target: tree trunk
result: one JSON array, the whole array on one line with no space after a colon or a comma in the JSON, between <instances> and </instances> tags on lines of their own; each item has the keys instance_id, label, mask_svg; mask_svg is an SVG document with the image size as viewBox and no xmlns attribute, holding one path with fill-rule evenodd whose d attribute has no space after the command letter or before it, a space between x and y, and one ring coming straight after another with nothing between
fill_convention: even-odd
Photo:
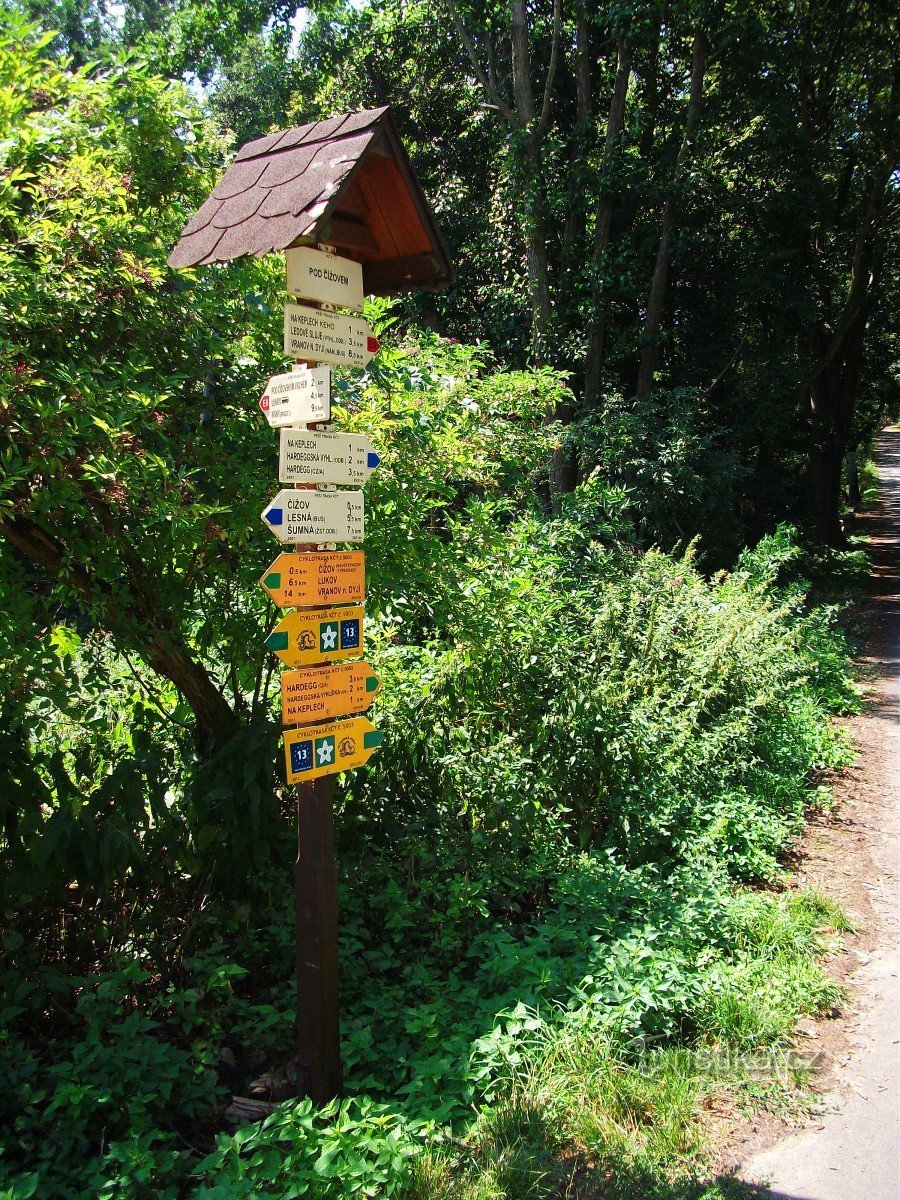
<instances>
[{"instance_id":1,"label":"tree trunk","mask_svg":"<svg viewBox=\"0 0 900 1200\"><path fill-rule=\"evenodd\" d=\"M695 32L693 43L691 79L685 130L678 154L669 191L664 204L659 244L642 332L643 347L638 373L636 392L640 398L648 395L653 386L659 355L659 338L667 291L671 256L671 242L676 220L677 189L692 150L702 111L707 44L704 32L698 28Z\"/></svg>"},{"instance_id":2,"label":"tree trunk","mask_svg":"<svg viewBox=\"0 0 900 1200\"><path fill-rule=\"evenodd\" d=\"M526 217L527 223L524 236L526 257L526 268L529 280L532 315L532 358L537 365L543 365L548 361L551 312L546 224L542 212L533 211Z\"/></svg>"},{"instance_id":3,"label":"tree trunk","mask_svg":"<svg viewBox=\"0 0 900 1200\"><path fill-rule=\"evenodd\" d=\"M548 232L545 211L542 148L543 137L553 85L553 62L548 69L548 77L540 119L537 118L531 78L530 45L525 0L510 0L510 30L513 91L516 113L524 141L520 154L521 174L526 182L524 235L525 253L532 312L532 359L541 366L548 361L552 312L549 277ZM554 513L559 511L561 496L573 489L575 482L574 462L560 443L552 451L549 479L551 502ZM546 422L560 421L567 425L572 420L572 411L569 405L559 405L546 414Z\"/></svg>"},{"instance_id":4,"label":"tree trunk","mask_svg":"<svg viewBox=\"0 0 900 1200\"><path fill-rule=\"evenodd\" d=\"M807 523L809 531L816 540L826 545L837 546L843 542L844 536L840 521L841 497L841 472L844 450L833 436L811 447L807 458Z\"/></svg>"},{"instance_id":5,"label":"tree trunk","mask_svg":"<svg viewBox=\"0 0 900 1200\"><path fill-rule=\"evenodd\" d=\"M547 243L547 231L544 207L540 134L535 124L536 115L531 77L530 47L525 0L510 0L510 25L513 92L516 112L524 141L519 156L521 182L524 186L525 217L523 236L532 312L532 351L534 359L539 365L546 362L551 313Z\"/></svg>"},{"instance_id":6,"label":"tree trunk","mask_svg":"<svg viewBox=\"0 0 900 1200\"><path fill-rule=\"evenodd\" d=\"M626 102L631 66L631 51L624 37L619 37L617 45L617 69L609 109L602 167L602 190L596 218L591 265L592 272L591 293L591 317L586 356L584 395L585 406L589 409L595 407L598 399L604 347L606 310L603 301L601 281L599 277L609 240L615 201L615 191L610 185L608 175L611 168L614 149L624 127Z\"/></svg>"},{"instance_id":7,"label":"tree trunk","mask_svg":"<svg viewBox=\"0 0 900 1200\"><path fill-rule=\"evenodd\" d=\"M807 462L806 494L806 510L810 532L818 541L831 545L841 545L845 539L840 521L842 464L850 446L858 380L861 368L866 326L871 305L864 305L860 309L855 321L845 337L843 353L815 376L810 385L810 409L813 427ZM826 336L823 330L818 330L813 344L822 345Z\"/></svg>"},{"instance_id":8,"label":"tree trunk","mask_svg":"<svg viewBox=\"0 0 900 1200\"><path fill-rule=\"evenodd\" d=\"M205 668L167 625L164 614L152 611L146 586L129 578L127 588L113 594L112 589L94 578L83 564L69 561L65 546L28 518L16 516L0 520L0 535L54 579L64 582L91 609L102 608L105 625L117 640L134 649L148 666L174 684L194 714L198 740L203 751L220 745L239 728L237 717L210 678ZM131 605L123 608L123 596Z\"/></svg>"},{"instance_id":9,"label":"tree trunk","mask_svg":"<svg viewBox=\"0 0 900 1200\"><path fill-rule=\"evenodd\" d=\"M656 141L656 131L659 109L659 64L663 14L662 9L657 9L654 14L654 23L652 29L652 35L648 51L645 79L644 108L644 126L639 144L639 158L642 163L650 165Z\"/></svg>"},{"instance_id":10,"label":"tree trunk","mask_svg":"<svg viewBox=\"0 0 900 1200\"><path fill-rule=\"evenodd\" d=\"M582 9L576 18L574 69L576 88L576 126L575 151L569 169L569 178L565 220L563 230L560 259L563 272L568 271L574 267L585 242L586 210L583 198L583 176L593 140L593 62L590 25Z\"/></svg>"},{"instance_id":11,"label":"tree trunk","mask_svg":"<svg viewBox=\"0 0 900 1200\"><path fill-rule=\"evenodd\" d=\"M878 247L878 219L883 211L892 169L892 159L887 156L871 176L865 207L854 245L847 296L839 315L830 332L821 318L811 332L808 341L808 356L812 366L809 393L812 428L806 475L806 508L809 527L814 538L836 546L844 540L840 525L841 463L851 441L857 389L864 353L866 328L877 297L883 247Z\"/></svg>"},{"instance_id":12,"label":"tree trunk","mask_svg":"<svg viewBox=\"0 0 900 1200\"><path fill-rule=\"evenodd\" d=\"M848 450L845 455L844 462L844 467L847 483L848 502L854 511L859 507L861 500L858 466L858 458L856 450Z\"/></svg>"}]
</instances>

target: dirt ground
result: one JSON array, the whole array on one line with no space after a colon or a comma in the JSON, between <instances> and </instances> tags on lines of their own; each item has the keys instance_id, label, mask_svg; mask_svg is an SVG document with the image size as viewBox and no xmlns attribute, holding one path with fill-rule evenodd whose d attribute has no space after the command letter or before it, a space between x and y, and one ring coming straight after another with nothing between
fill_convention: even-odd
<instances>
[{"instance_id":1,"label":"dirt ground","mask_svg":"<svg viewBox=\"0 0 900 1200\"><path fill-rule=\"evenodd\" d=\"M877 458L882 487L878 506L860 519L860 529L870 540L874 574L866 605L867 640L859 660L865 693L864 712L846 721L857 755L854 765L822 781L831 787L835 802L826 813L814 813L795 854L796 886L813 888L836 900L856 927L828 963L828 970L845 985L849 999L837 1015L803 1024L795 1047L807 1057L818 1051L816 1086L823 1098L800 1127L768 1113L733 1130L719 1153L718 1171L775 1188L769 1195L805 1197L809 1200L893 1200L900 1195L900 1167L897 1144L898 964L898 797L900 790L898 739L898 675L900 652L900 428L880 435Z\"/></svg>"}]
</instances>

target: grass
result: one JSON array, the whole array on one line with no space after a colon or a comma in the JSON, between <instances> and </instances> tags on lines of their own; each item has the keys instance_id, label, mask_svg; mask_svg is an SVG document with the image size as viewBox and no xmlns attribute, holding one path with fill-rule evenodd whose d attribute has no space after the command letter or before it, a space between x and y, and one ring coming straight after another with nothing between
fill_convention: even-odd
<instances>
[{"instance_id":1,"label":"grass","mask_svg":"<svg viewBox=\"0 0 900 1200\"><path fill-rule=\"evenodd\" d=\"M483 1111L463 1140L446 1140L430 1145L415 1164L407 1200L623 1200L658 1197L662 1200L725 1200L762 1194L732 1180L709 1180L711 1107L803 1109L814 1068L790 1046L799 1018L831 1012L841 1002L841 988L824 972L820 959L834 947L836 934L851 927L837 905L816 890L781 892L748 892L735 897L727 931L735 950L732 962L706 971L698 998L695 1029L679 1042L657 1046L620 1042L596 1027L586 1010L569 1012L559 1024L547 1024L526 1055L510 1068L494 1104Z\"/></svg>"},{"instance_id":2,"label":"grass","mask_svg":"<svg viewBox=\"0 0 900 1200\"><path fill-rule=\"evenodd\" d=\"M865 510L877 503L879 487L877 468L874 459L871 455L871 447L868 447L859 467L860 507Z\"/></svg>"}]
</instances>

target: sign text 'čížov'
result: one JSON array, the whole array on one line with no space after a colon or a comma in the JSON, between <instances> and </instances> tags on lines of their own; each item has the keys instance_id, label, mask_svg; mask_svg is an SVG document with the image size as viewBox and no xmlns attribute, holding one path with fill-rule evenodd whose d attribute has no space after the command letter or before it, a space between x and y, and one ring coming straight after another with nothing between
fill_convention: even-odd
<instances>
[{"instance_id":1,"label":"sign text '\u010d\u00ed\u017eov'","mask_svg":"<svg viewBox=\"0 0 900 1200\"><path fill-rule=\"evenodd\" d=\"M365 559L363 551L322 551L279 554L259 583L279 607L310 606L362 602L365 596Z\"/></svg>"},{"instance_id":2,"label":"sign text '\u010d\u00ed\u017eov'","mask_svg":"<svg viewBox=\"0 0 900 1200\"><path fill-rule=\"evenodd\" d=\"M330 542L362 542L364 538L364 507L363 492L355 490L330 491L295 489L282 489L261 514L261 518L281 542L299 544L318 544Z\"/></svg>"}]
</instances>

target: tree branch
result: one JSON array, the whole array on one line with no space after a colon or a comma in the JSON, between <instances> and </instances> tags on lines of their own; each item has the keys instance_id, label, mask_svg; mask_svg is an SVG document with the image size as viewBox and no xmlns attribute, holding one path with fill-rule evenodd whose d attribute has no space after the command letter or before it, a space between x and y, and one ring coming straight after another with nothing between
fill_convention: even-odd
<instances>
[{"instance_id":1,"label":"tree branch","mask_svg":"<svg viewBox=\"0 0 900 1200\"><path fill-rule=\"evenodd\" d=\"M121 590L94 576L82 563L72 559L66 545L24 514L0 517L0 535L54 579L71 589L90 611L100 610L106 627L119 643L132 646L151 669L174 684L194 712L198 733L205 747L219 745L239 727L237 718L201 663L173 629L165 614L154 610L140 579L127 578L127 590ZM125 598L131 601L132 611L127 611L122 604Z\"/></svg>"},{"instance_id":2,"label":"tree branch","mask_svg":"<svg viewBox=\"0 0 900 1200\"><path fill-rule=\"evenodd\" d=\"M728 372L733 368L746 341L747 337L746 331L741 337L739 342L734 352L728 361L719 373L701 394L704 399L708 399L713 392L722 381Z\"/></svg>"},{"instance_id":3,"label":"tree branch","mask_svg":"<svg viewBox=\"0 0 900 1200\"><path fill-rule=\"evenodd\" d=\"M190 727L177 719L166 708L158 692L154 690L140 674L135 667L126 651L120 645L119 650L131 674L141 689L151 701L159 712L171 725L191 733Z\"/></svg>"},{"instance_id":4,"label":"tree branch","mask_svg":"<svg viewBox=\"0 0 900 1200\"><path fill-rule=\"evenodd\" d=\"M546 79L539 120L534 135L538 142L543 138L549 121L550 107L558 67L559 47L561 38L562 18L561 0L554 0L553 11L553 25L551 55Z\"/></svg>"},{"instance_id":5,"label":"tree branch","mask_svg":"<svg viewBox=\"0 0 900 1200\"><path fill-rule=\"evenodd\" d=\"M494 87L480 63L474 41L465 26L458 11L454 0L444 0L457 32L466 50L474 71L479 82L494 105L511 125L518 127L519 122L514 112Z\"/></svg>"}]
</instances>

